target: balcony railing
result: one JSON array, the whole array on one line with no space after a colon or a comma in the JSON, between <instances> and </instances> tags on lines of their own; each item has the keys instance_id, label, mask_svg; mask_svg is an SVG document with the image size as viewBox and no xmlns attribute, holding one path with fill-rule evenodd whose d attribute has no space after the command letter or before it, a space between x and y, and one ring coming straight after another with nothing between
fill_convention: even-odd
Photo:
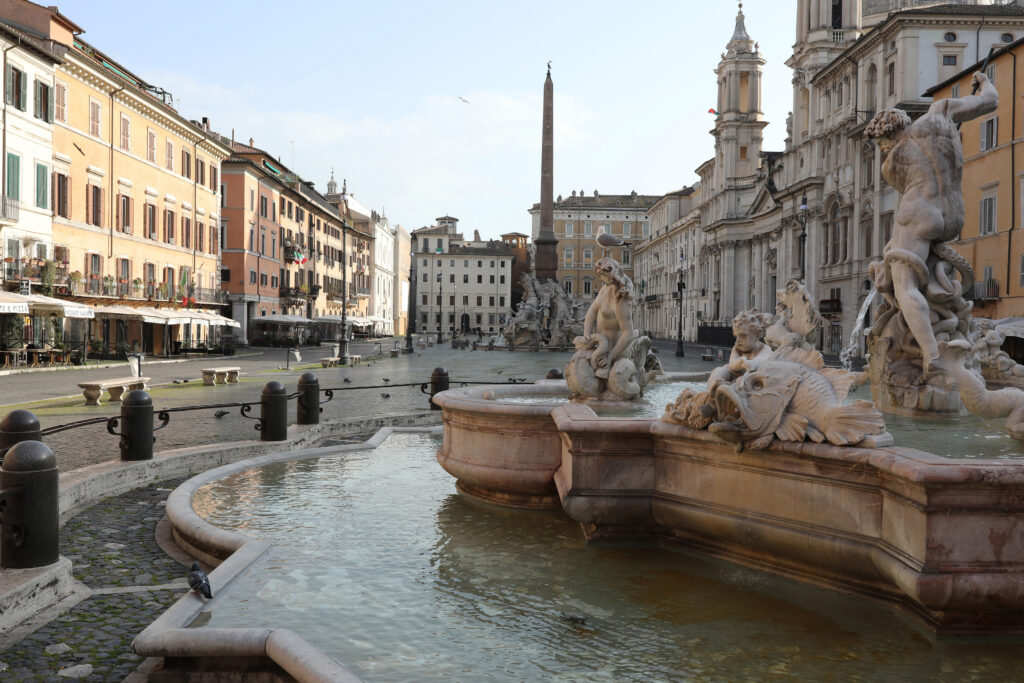
<instances>
[{"instance_id":1,"label":"balcony railing","mask_svg":"<svg viewBox=\"0 0 1024 683\"><path fill-rule=\"evenodd\" d=\"M0 204L0 218L9 222L18 222L20 214L20 201L4 195Z\"/></svg>"},{"instance_id":2,"label":"balcony railing","mask_svg":"<svg viewBox=\"0 0 1024 683\"><path fill-rule=\"evenodd\" d=\"M656 302L660 300L661 296L660 294L650 294L645 296L644 301L646 303Z\"/></svg>"},{"instance_id":3,"label":"balcony railing","mask_svg":"<svg viewBox=\"0 0 1024 683\"><path fill-rule=\"evenodd\" d=\"M841 299L825 299L819 301L819 312L823 314L837 314L842 313L842 303Z\"/></svg>"},{"instance_id":4,"label":"balcony railing","mask_svg":"<svg viewBox=\"0 0 1024 683\"><path fill-rule=\"evenodd\" d=\"M999 283L998 279L986 279L974 283L972 291L968 293L968 298L974 301L988 301L1000 299L999 290Z\"/></svg>"},{"instance_id":5,"label":"balcony railing","mask_svg":"<svg viewBox=\"0 0 1024 683\"><path fill-rule=\"evenodd\" d=\"M191 296L198 302L205 303L226 303L226 292L218 288L213 288L195 287Z\"/></svg>"}]
</instances>

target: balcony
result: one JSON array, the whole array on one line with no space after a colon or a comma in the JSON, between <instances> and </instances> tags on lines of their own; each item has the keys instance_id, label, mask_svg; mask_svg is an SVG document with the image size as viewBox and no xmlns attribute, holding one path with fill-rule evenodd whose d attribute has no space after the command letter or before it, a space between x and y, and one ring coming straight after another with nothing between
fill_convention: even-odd
<instances>
[{"instance_id":1,"label":"balcony","mask_svg":"<svg viewBox=\"0 0 1024 683\"><path fill-rule=\"evenodd\" d=\"M661 298L661 294L650 294L645 296L644 301L646 303L658 302Z\"/></svg>"},{"instance_id":2,"label":"balcony","mask_svg":"<svg viewBox=\"0 0 1024 683\"><path fill-rule=\"evenodd\" d=\"M20 214L20 201L4 195L0 204L0 222L7 224L18 223Z\"/></svg>"},{"instance_id":3,"label":"balcony","mask_svg":"<svg viewBox=\"0 0 1024 683\"><path fill-rule=\"evenodd\" d=\"M842 313L842 303L841 299L825 299L819 301L819 312L822 314L838 314Z\"/></svg>"},{"instance_id":4,"label":"balcony","mask_svg":"<svg viewBox=\"0 0 1024 683\"><path fill-rule=\"evenodd\" d=\"M191 296L197 303L226 303L226 292L218 288L214 288L194 287Z\"/></svg>"},{"instance_id":5,"label":"balcony","mask_svg":"<svg viewBox=\"0 0 1024 683\"><path fill-rule=\"evenodd\" d=\"M997 301L1000 299L999 290L999 283L998 279L985 279L974 283L971 291L967 293L967 298L973 301L978 302Z\"/></svg>"}]
</instances>

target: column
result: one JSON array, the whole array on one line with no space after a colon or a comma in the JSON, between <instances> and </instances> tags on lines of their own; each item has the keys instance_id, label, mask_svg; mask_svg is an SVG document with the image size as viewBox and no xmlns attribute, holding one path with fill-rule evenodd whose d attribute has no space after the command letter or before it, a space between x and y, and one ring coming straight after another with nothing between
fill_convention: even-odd
<instances>
[{"instance_id":1,"label":"column","mask_svg":"<svg viewBox=\"0 0 1024 683\"><path fill-rule=\"evenodd\" d=\"M248 312L247 302L243 301L234 301L232 304L232 318L241 324L238 330L239 339L238 343L245 346L249 343L247 338L248 328L247 312ZM167 340L163 341L166 345Z\"/></svg>"}]
</instances>

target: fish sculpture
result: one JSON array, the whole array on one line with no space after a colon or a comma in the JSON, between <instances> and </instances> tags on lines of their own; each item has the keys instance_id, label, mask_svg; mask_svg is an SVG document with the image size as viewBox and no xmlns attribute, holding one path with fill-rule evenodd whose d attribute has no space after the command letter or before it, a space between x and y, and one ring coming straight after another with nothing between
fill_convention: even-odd
<instances>
[{"instance_id":1,"label":"fish sculpture","mask_svg":"<svg viewBox=\"0 0 1024 683\"><path fill-rule=\"evenodd\" d=\"M841 369L825 368L820 352L787 345L778 349L766 358L745 361L745 372L732 382L719 384L712 393L703 392L688 398L695 405L685 406L674 404L667 407L666 421L704 426L722 440L732 443L737 450L766 448L775 438L785 441L802 441L809 439L818 443L827 442L836 445L858 444L868 436L885 434L885 419L870 401L858 400L842 404L857 378L853 373ZM672 419L676 416L688 416L687 420Z\"/></svg>"}]
</instances>

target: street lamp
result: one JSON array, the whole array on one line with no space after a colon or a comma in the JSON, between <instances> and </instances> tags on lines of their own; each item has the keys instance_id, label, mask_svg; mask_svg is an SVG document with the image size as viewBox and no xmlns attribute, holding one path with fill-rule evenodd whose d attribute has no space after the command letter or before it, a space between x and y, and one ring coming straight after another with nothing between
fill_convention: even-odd
<instances>
[{"instance_id":1,"label":"street lamp","mask_svg":"<svg viewBox=\"0 0 1024 683\"><path fill-rule=\"evenodd\" d=\"M342 290L342 311L341 334L339 358L339 365L347 365L350 361L349 338L347 324L347 311L349 296L349 292L347 276L348 265L347 252L347 237L345 231L347 224L343 219L342 224L342 273L343 277Z\"/></svg>"},{"instance_id":2,"label":"street lamp","mask_svg":"<svg viewBox=\"0 0 1024 683\"><path fill-rule=\"evenodd\" d=\"M415 252L410 252L410 259L409 288L407 307L407 324L405 353L413 353L413 328L415 324L414 304L415 302L413 286L415 278L416 261Z\"/></svg>"},{"instance_id":3,"label":"street lamp","mask_svg":"<svg viewBox=\"0 0 1024 683\"><path fill-rule=\"evenodd\" d=\"M682 263L680 263L680 269L678 270L677 289L679 304L679 314L677 326L677 345L675 355L681 357L685 357L682 335L683 303L683 292L685 289L685 283L683 277Z\"/></svg>"},{"instance_id":4,"label":"street lamp","mask_svg":"<svg viewBox=\"0 0 1024 683\"><path fill-rule=\"evenodd\" d=\"M801 225L800 244L800 277L801 281L805 281L806 277L805 270L807 229L806 229L808 209L806 191L802 195L798 218Z\"/></svg>"},{"instance_id":5,"label":"street lamp","mask_svg":"<svg viewBox=\"0 0 1024 683\"><path fill-rule=\"evenodd\" d=\"M441 345L443 341L442 327L443 323L443 282L442 273L437 273L437 280L439 284L439 300L438 307L439 305L438 322L438 333L436 343Z\"/></svg>"}]
</instances>

